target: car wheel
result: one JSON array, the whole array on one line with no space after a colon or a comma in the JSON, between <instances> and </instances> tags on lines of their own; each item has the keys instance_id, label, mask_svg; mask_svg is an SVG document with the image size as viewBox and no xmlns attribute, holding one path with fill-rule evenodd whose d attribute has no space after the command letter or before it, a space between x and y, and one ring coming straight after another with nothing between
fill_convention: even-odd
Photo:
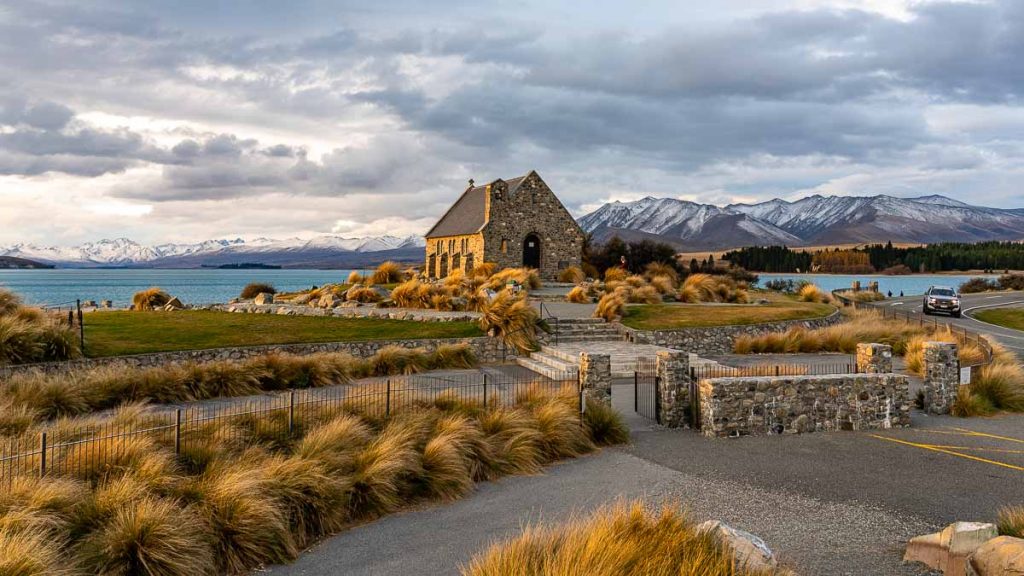
<instances>
[{"instance_id":1,"label":"car wheel","mask_svg":"<svg viewBox=\"0 0 1024 576\"><path fill-rule=\"evenodd\" d=\"M923 314L925 315L929 315L932 313L928 310L930 309L926 306L924 306L922 310Z\"/></svg>"}]
</instances>

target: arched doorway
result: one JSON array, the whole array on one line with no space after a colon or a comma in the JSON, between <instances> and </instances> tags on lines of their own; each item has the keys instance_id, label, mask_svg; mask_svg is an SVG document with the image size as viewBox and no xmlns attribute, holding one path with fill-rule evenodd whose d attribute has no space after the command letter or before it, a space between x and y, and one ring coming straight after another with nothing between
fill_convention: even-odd
<instances>
[{"instance_id":1,"label":"arched doorway","mask_svg":"<svg viewBox=\"0 0 1024 576\"><path fill-rule=\"evenodd\" d=\"M534 233L530 233L525 238L523 242L523 266L536 269L541 268L541 242L539 236Z\"/></svg>"},{"instance_id":2,"label":"arched doorway","mask_svg":"<svg viewBox=\"0 0 1024 576\"><path fill-rule=\"evenodd\" d=\"M445 278L448 276L449 266L449 258L448 254L443 254L440 259L440 265L439 278Z\"/></svg>"}]
</instances>

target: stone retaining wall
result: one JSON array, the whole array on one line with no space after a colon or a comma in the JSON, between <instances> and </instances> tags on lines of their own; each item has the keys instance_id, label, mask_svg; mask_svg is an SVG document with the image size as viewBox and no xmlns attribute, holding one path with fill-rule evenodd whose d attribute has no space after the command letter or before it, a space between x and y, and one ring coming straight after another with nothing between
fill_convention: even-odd
<instances>
[{"instance_id":1,"label":"stone retaining wall","mask_svg":"<svg viewBox=\"0 0 1024 576\"><path fill-rule=\"evenodd\" d=\"M781 332L797 326L812 329L833 325L841 322L842 316L838 310L828 316L816 319L785 321L737 326L733 325L728 326L683 328L675 330L659 330L651 331L639 330L620 325L619 329L626 334L627 340L639 344L650 344L683 350L705 356L731 353L736 338L742 335L755 336L772 332Z\"/></svg>"},{"instance_id":2,"label":"stone retaining wall","mask_svg":"<svg viewBox=\"0 0 1024 576\"><path fill-rule=\"evenodd\" d=\"M247 301L231 304L218 304L206 306L200 309L236 313L270 314L287 315L318 316L323 317L371 318L405 320L424 322L443 322L466 321L475 322L479 320L481 313L465 311L440 311L429 309L391 308L379 308L375 305L346 302L336 307L327 308L296 304L277 303L260 305Z\"/></svg>"},{"instance_id":3,"label":"stone retaining wall","mask_svg":"<svg viewBox=\"0 0 1024 576\"><path fill-rule=\"evenodd\" d=\"M706 379L699 382L701 425L704 435L718 437L841 430L880 429L909 426L911 403L907 376L892 374L850 374L845 375L762 377L733 377Z\"/></svg>"},{"instance_id":4,"label":"stone retaining wall","mask_svg":"<svg viewBox=\"0 0 1024 576\"><path fill-rule=\"evenodd\" d=\"M122 365L132 367L151 367L169 364L193 362L200 363L223 360L236 361L271 354L305 355L323 352L343 352L358 357L369 357L384 347L393 345L408 348L422 348L431 351L444 344L469 343L480 363L501 362L514 359L517 355L515 348L506 348L500 339L487 337L474 338L402 340L386 340L273 345L209 349L157 353L76 360L67 362L53 362L0 367L0 378L23 371L36 370L51 372L90 368L109 365Z\"/></svg>"}]
</instances>

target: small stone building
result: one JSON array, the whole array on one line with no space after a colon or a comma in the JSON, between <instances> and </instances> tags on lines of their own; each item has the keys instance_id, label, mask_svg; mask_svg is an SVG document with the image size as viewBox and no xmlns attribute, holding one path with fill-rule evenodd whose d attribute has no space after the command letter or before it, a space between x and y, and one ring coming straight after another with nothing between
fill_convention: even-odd
<instances>
[{"instance_id":1,"label":"small stone building","mask_svg":"<svg viewBox=\"0 0 1024 576\"><path fill-rule=\"evenodd\" d=\"M470 271L481 262L494 262L499 269L524 266L537 269L544 279L554 279L559 271L569 266L581 264L584 233L574 219L536 172L532 171L527 175L506 180L498 179L488 184L476 186L471 179L468 188L426 235L426 271L430 278L444 278L455 270Z\"/></svg>"}]
</instances>

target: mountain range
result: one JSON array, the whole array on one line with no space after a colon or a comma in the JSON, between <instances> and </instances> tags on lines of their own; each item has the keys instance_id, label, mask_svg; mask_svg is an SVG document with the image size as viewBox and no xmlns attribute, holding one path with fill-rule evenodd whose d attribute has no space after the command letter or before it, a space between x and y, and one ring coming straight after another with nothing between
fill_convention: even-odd
<instances>
[{"instance_id":1,"label":"mountain range","mask_svg":"<svg viewBox=\"0 0 1024 576\"><path fill-rule=\"evenodd\" d=\"M1024 210L974 206L939 195L905 198L882 195L866 197L813 195L794 201L776 199L754 204L732 204L722 207L669 198L647 197L636 201L609 203L579 219L579 224L599 242L615 236L628 240L651 239L669 243L682 250L726 249L752 245L774 245L807 246L888 241L913 243L962 242L1024 239Z\"/></svg>"},{"instance_id":2,"label":"mountain range","mask_svg":"<svg viewBox=\"0 0 1024 576\"><path fill-rule=\"evenodd\" d=\"M280 240L263 238L247 241L240 238L233 239L210 240L193 244L164 244L152 246L143 245L126 238L102 240L69 247L41 246L23 243L0 247L0 256L24 259L64 267L112 267L189 268L249 263L288 267L341 268L361 267L389 260L416 262L422 260L424 241L420 236L398 237L390 236L351 238L329 235L306 239L295 238Z\"/></svg>"}]
</instances>

